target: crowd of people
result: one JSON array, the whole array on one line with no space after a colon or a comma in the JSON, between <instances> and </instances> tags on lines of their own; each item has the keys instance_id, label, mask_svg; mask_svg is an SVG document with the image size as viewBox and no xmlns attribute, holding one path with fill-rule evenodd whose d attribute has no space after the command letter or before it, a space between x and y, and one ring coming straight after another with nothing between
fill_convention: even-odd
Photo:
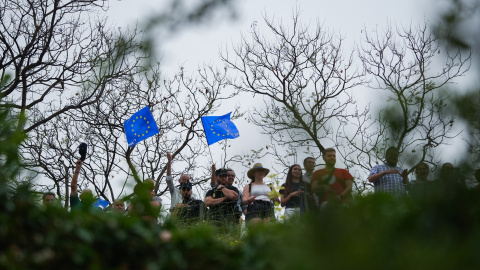
<instances>
[{"instance_id":1,"label":"crowd of people","mask_svg":"<svg viewBox=\"0 0 480 270\"><path fill-rule=\"evenodd\" d=\"M304 174L299 163L290 166L284 183L279 190L265 182L265 178L271 171L267 168L263 167L261 163L256 163L246 173L250 181L241 191L233 185L235 181L235 171L228 168L217 168L213 164L210 186L203 199L195 196L192 190L193 184L188 174L181 174L178 180L178 185L174 184L172 173L172 155L167 153L166 181L171 200L169 212L173 218L186 225L206 221L218 226L230 225L235 226L241 224L244 220L249 224L265 222L275 219L275 205L284 206L284 219L289 220L311 211L322 210L330 204L338 204L348 206L352 199L352 189L354 178L347 169L336 168L336 150L328 147L322 154L325 167L315 171L315 160L312 156L305 158L303 164ZM376 193L388 193L395 197L406 196L421 197L439 187L448 190L466 190L465 177L450 163L443 164L439 179L435 180L429 179L430 168L427 163L419 163L410 171L415 171L416 179L409 181L409 170L397 166L399 153L395 147L389 147L385 154L385 162L371 168L368 178ZM156 223L161 209L161 198L155 196L155 187L153 179L148 179L135 185L133 196L127 208L124 200L116 200L108 207L109 211L141 217L145 221ZM87 189L78 194L77 184L83 161L79 159L76 164L71 184L70 203L71 209L92 206L94 199L92 191ZM43 195L43 204L47 205L56 202L54 193L49 192ZM480 183L480 170L476 170L475 179ZM473 188L480 192L480 184Z\"/></svg>"}]
</instances>

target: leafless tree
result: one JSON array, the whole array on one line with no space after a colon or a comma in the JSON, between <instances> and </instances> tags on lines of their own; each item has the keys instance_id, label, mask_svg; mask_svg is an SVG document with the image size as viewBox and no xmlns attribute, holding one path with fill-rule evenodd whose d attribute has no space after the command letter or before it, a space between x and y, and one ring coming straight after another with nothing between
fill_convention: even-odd
<instances>
[{"instance_id":1,"label":"leafless tree","mask_svg":"<svg viewBox=\"0 0 480 270\"><path fill-rule=\"evenodd\" d=\"M391 146L396 146L403 155L403 159L407 165L413 166L421 162L436 164L434 149L454 138L458 135L452 128L455 121L454 117L445 110L449 96L441 93L440 89L451 83L456 79L464 75L469 68L470 54L462 54L460 50L447 49L430 30L425 24L415 27L392 28L390 25L384 33L376 29L372 31L364 30L365 36L359 54L366 72L373 77L368 96L377 96L381 102L373 103L380 108L374 114L359 119L354 123L356 128L352 135L352 129L342 131L340 138L343 145L348 146L341 156L352 166L359 166L367 171L376 163L384 159L385 149ZM362 188L368 188L365 181Z\"/></svg>"},{"instance_id":2,"label":"leafless tree","mask_svg":"<svg viewBox=\"0 0 480 270\"><path fill-rule=\"evenodd\" d=\"M172 1L166 4L164 12L160 14L142 31L136 29L125 31L110 29L106 19L99 18L107 8L106 2L99 0L75 1L47 0L22 0L18 1L2 0L0 4L0 68L1 72L0 107L12 107L15 115L28 115L28 122L16 122L17 129L25 131L30 136L21 149L25 162L24 166L29 172L28 179L42 174L53 181L53 185L43 184L42 190L53 190L60 196L68 197L68 181L75 160L78 156L77 149L79 142L87 142L90 147L90 155L83 168L84 181L78 184L85 186L92 183L98 195L106 199L114 199L120 195L114 193L111 179L117 174L125 173L127 179L131 174L122 162L126 158L140 158L139 154L131 153L133 149L125 148L122 120L146 104L154 108L162 105L153 102L160 93L152 94L162 86L166 96L165 102L175 103L181 91L185 90L182 85L170 90L176 80L160 84L160 77L147 80L148 76L159 76L158 67L151 56L153 46L152 29L165 28L171 34L180 27L185 27L202 21L218 8L229 5L231 0L202 0L193 5L187 5L182 1ZM182 142L183 132L175 127L174 117L180 118L185 114L185 124L189 131L185 144L181 144L181 149L196 150L197 146L189 145L199 135L196 115L212 112L216 107L214 102L222 98L213 95L217 89L212 89L206 100L201 100L198 92L190 99L182 99L182 102L193 102L184 110L174 111L179 107L184 108L186 103L178 103L172 112L175 116L157 115L165 120L160 128L176 130L179 135L177 142ZM188 86L194 92L194 83L204 87L199 81L192 80ZM158 70L149 73L146 67ZM207 110L201 106L208 102ZM208 77L208 83L215 80ZM179 15L172 18L173 13Z\"/></svg>"},{"instance_id":3,"label":"leafless tree","mask_svg":"<svg viewBox=\"0 0 480 270\"><path fill-rule=\"evenodd\" d=\"M177 176L183 173L196 172L192 180L198 188L203 189L203 183L209 179L210 169L205 165L210 163L200 118L215 112L222 100L231 98L237 94L226 87L226 70L218 71L210 67L200 68L197 75L187 75L182 68L171 80L160 73L161 64L159 63L142 73L108 88L103 99L94 105L83 109L81 114L68 114L44 126L52 136L37 137L35 143L25 148L33 158L31 162L39 161L41 169L36 173L45 173L48 178L53 180L57 192L64 195L63 188L72 173L74 161L79 157L77 149L80 142L86 142L89 146L88 158L84 163L80 184L84 187L93 186L98 196L110 201L129 194L134 183L134 171L137 172L139 181L151 178L155 179L157 195L165 194L166 152L171 151L174 159L173 174ZM150 106L160 133L130 148L127 144L123 128L123 122L146 105ZM69 125L64 132L58 130L61 125ZM127 165L129 160L133 167Z\"/></svg>"},{"instance_id":4,"label":"leafless tree","mask_svg":"<svg viewBox=\"0 0 480 270\"><path fill-rule=\"evenodd\" d=\"M328 33L322 25L306 26L300 22L300 12L293 13L291 27L275 23L270 19L264 19L268 33L262 33L255 21L252 25L250 38L242 37L241 43L234 47L234 57L226 52L222 54L222 58L229 68L240 72L240 79L230 82L235 88L254 95L263 97L263 109L254 108L250 116L250 121L259 127L263 133L269 135L273 144L269 150L283 167L291 166L285 158L285 151L275 151L276 147L288 147L298 153L303 149L318 156L326 143L333 142L334 126L347 122L353 115L355 102L349 90L362 83L362 74L355 69L352 53L345 53L342 49L342 38Z\"/></svg>"},{"instance_id":5,"label":"leafless tree","mask_svg":"<svg viewBox=\"0 0 480 270\"><path fill-rule=\"evenodd\" d=\"M138 48L120 47L128 43L119 44L119 34L106 28L105 21L90 19L91 15L101 11L105 2L96 0L84 1L66 1L50 0L46 1L30 0L13 1L3 0L0 9L1 19L0 26L0 68L3 78L5 74L12 73L12 78L0 90L1 106L8 104L18 111L28 116L28 122L20 128L27 133L63 114L95 103L103 94L107 84L113 80L130 73L134 64L126 60L124 52ZM133 62L139 62L143 56L137 55Z\"/></svg>"}]
</instances>

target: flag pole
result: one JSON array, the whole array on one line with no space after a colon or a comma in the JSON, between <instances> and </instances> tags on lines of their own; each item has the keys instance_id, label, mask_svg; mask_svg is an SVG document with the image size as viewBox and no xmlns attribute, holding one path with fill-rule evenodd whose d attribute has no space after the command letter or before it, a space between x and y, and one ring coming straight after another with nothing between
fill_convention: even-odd
<instances>
[{"instance_id":1,"label":"flag pole","mask_svg":"<svg viewBox=\"0 0 480 270\"><path fill-rule=\"evenodd\" d=\"M201 116L202 125L204 132L205 137L207 141L207 144L211 159L212 163L213 165L214 163L214 162L210 147L210 143L209 145L207 137L205 130L205 126L203 120L203 119Z\"/></svg>"},{"instance_id":2,"label":"flag pole","mask_svg":"<svg viewBox=\"0 0 480 270\"><path fill-rule=\"evenodd\" d=\"M212 164L214 164L213 157L211 152L210 145L208 145L208 147L210 155L212 162Z\"/></svg>"}]
</instances>

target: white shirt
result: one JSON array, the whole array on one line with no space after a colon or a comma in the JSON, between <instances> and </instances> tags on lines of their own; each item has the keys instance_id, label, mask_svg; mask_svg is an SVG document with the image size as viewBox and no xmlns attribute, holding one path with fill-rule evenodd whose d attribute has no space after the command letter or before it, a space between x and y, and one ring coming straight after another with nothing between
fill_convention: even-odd
<instances>
[{"instance_id":1,"label":"white shirt","mask_svg":"<svg viewBox=\"0 0 480 270\"><path fill-rule=\"evenodd\" d=\"M255 200L271 201L268 195L267 194L271 192L271 190L269 186L265 184L261 185L253 184L251 184L251 189L250 194L251 196L255 196Z\"/></svg>"}]
</instances>

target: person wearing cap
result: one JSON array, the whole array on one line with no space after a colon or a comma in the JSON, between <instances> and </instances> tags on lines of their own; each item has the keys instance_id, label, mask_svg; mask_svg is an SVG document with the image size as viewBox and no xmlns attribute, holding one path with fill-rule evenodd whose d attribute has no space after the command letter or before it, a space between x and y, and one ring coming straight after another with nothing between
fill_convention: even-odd
<instances>
[{"instance_id":1,"label":"person wearing cap","mask_svg":"<svg viewBox=\"0 0 480 270\"><path fill-rule=\"evenodd\" d=\"M174 185L173 181L173 177L171 175L171 171L172 155L169 153L167 153L167 172L166 181L171 197L170 211L173 212L174 209L176 205L182 201L182 197L180 193L180 189ZM179 184L181 184L185 182L190 182L190 176L187 174L182 174L179 179ZM193 198L195 198L194 194L193 196L192 194Z\"/></svg>"},{"instance_id":2,"label":"person wearing cap","mask_svg":"<svg viewBox=\"0 0 480 270\"><path fill-rule=\"evenodd\" d=\"M205 201L205 205L209 208L209 219L217 225L222 224L228 224L233 225L238 223L238 219L236 218L237 206L237 200L239 195L239 191L236 187L232 186L227 186L227 182L228 170L222 168L215 171L217 185L206 193Z\"/></svg>"},{"instance_id":3,"label":"person wearing cap","mask_svg":"<svg viewBox=\"0 0 480 270\"><path fill-rule=\"evenodd\" d=\"M180 184L180 193L182 197L182 202L177 204L175 207L173 214L181 223L189 225L203 220L204 214L204 205L203 201L192 198L192 184L188 182L184 182Z\"/></svg>"},{"instance_id":4,"label":"person wearing cap","mask_svg":"<svg viewBox=\"0 0 480 270\"><path fill-rule=\"evenodd\" d=\"M250 184L244 187L242 200L243 204L248 206L247 208L246 221L250 223L254 222L267 221L274 217L274 205L272 200L279 202L278 196L271 197L272 191L271 187L265 184L263 180L265 176L267 176L270 170L263 167L261 163L256 163L247 173L248 178L252 180Z\"/></svg>"}]
</instances>

